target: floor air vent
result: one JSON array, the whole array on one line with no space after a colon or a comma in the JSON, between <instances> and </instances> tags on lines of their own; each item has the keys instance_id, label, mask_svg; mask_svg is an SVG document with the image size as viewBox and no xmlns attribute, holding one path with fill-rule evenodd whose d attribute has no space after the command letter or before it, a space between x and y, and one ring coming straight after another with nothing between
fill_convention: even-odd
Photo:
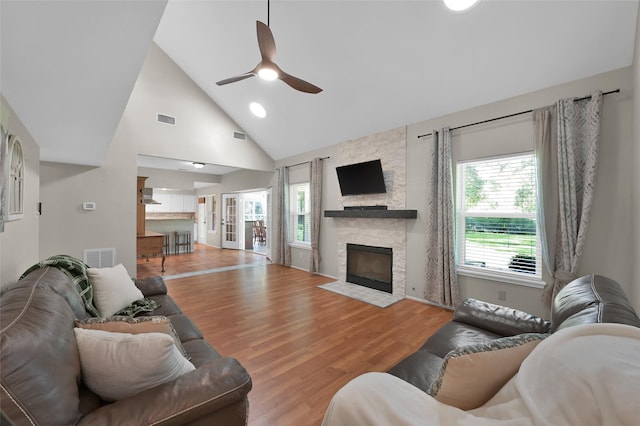
<instances>
[{"instance_id":1,"label":"floor air vent","mask_svg":"<svg viewBox=\"0 0 640 426\"><path fill-rule=\"evenodd\" d=\"M99 249L83 249L83 260L89 267L96 268L100 268L111 267L115 266L115 248L103 248Z\"/></svg>"}]
</instances>

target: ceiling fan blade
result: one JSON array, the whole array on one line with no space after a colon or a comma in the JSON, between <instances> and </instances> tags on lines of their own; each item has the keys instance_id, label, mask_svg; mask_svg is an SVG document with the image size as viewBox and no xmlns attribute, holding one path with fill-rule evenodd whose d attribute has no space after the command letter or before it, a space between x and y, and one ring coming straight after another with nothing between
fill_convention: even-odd
<instances>
[{"instance_id":1,"label":"ceiling fan blade","mask_svg":"<svg viewBox=\"0 0 640 426\"><path fill-rule=\"evenodd\" d=\"M286 73L281 70L278 70L279 76L278 78L287 84L291 87L297 90L307 93L316 94L322 91L322 89L312 84L293 76Z\"/></svg>"},{"instance_id":2,"label":"ceiling fan blade","mask_svg":"<svg viewBox=\"0 0 640 426\"><path fill-rule=\"evenodd\" d=\"M260 21L256 21L258 43L262 58L266 58L272 62L274 61L276 53L276 48L274 38L270 29L268 26Z\"/></svg>"},{"instance_id":3,"label":"ceiling fan blade","mask_svg":"<svg viewBox=\"0 0 640 426\"><path fill-rule=\"evenodd\" d=\"M252 71L247 73L233 77L229 78L216 82L216 85L220 86L239 81L252 77L256 74Z\"/></svg>"}]
</instances>

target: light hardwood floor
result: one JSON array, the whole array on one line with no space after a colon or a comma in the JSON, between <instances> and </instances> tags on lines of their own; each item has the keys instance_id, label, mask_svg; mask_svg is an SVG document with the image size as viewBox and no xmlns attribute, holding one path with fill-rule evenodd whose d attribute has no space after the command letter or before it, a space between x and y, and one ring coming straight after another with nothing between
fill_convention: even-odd
<instances>
[{"instance_id":1,"label":"light hardwood floor","mask_svg":"<svg viewBox=\"0 0 640 426\"><path fill-rule=\"evenodd\" d=\"M318 288L319 284L331 282L329 278L294 269L266 263L263 256L239 251L199 247L195 254L172 256L167 259L165 276L196 270L245 264L242 268L182 278L165 280L171 295L202 331L206 339L223 355L237 358L250 373L254 385L250 393L249 425L319 425L331 398L340 387L359 374L371 371L384 371L415 350L440 326L451 319L451 312L412 300L404 300L384 309ZM149 263L139 260L139 273L149 273L149 266L160 259L151 259Z\"/></svg>"}]
</instances>

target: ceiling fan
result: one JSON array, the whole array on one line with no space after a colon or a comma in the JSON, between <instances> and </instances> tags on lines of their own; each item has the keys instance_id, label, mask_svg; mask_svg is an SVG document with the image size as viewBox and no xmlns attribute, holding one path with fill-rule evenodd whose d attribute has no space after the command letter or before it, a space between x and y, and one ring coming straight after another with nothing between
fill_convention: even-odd
<instances>
[{"instance_id":1,"label":"ceiling fan","mask_svg":"<svg viewBox=\"0 0 640 426\"><path fill-rule=\"evenodd\" d=\"M284 72L275 62L275 56L276 50L274 38L270 29L269 25L260 21L256 21L258 43L261 55L261 60L255 68L246 73L216 82L217 85L220 86L246 79L257 75L266 80L272 80L279 79L293 88L302 92L315 94L321 92L322 89L312 84ZM268 1L268 17L267 21L269 24L269 0Z\"/></svg>"}]
</instances>

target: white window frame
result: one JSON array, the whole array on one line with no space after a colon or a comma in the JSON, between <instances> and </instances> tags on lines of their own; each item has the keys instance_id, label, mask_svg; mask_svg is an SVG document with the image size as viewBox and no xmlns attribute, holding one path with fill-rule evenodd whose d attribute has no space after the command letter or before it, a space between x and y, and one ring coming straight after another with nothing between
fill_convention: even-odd
<instances>
[{"instance_id":1,"label":"white window frame","mask_svg":"<svg viewBox=\"0 0 640 426\"><path fill-rule=\"evenodd\" d=\"M7 187L7 221L18 220L24 218L24 201L25 169L24 152L21 143L14 134L9 137L9 153L8 160L9 174L9 179Z\"/></svg>"},{"instance_id":2,"label":"white window frame","mask_svg":"<svg viewBox=\"0 0 640 426\"><path fill-rule=\"evenodd\" d=\"M299 182L297 183L290 184L290 227L289 231L290 240L289 242L290 246L295 247L310 249L311 245L310 241L303 241L297 240L297 216L302 214L309 217L309 225L311 222L311 201L310 182ZM307 196L305 200L305 212L298 211L298 200L297 195L299 186L306 186Z\"/></svg>"},{"instance_id":3,"label":"white window frame","mask_svg":"<svg viewBox=\"0 0 640 426\"><path fill-rule=\"evenodd\" d=\"M256 221L260 220L264 221L266 218L266 207L262 200L250 198L251 199L245 199L243 203L243 213L244 221ZM262 205L261 206L263 213L259 214L255 213L255 211L258 205ZM252 207L250 213L247 213L246 208L249 203Z\"/></svg>"},{"instance_id":4,"label":"white window frame","mask_svg":"<svg viewBox=\"0 0 640 426\"><path fill-rule=\"evenodd\" d=\"M465 254L465 229L466 217L501 217L537 219L536 212L529 213L501 212L492 213L484 212L471 212L467 213L464 207L465 191L463 167L475 163L486 161L504 159L512 159L527 156L533 156L533 152L525 152L506 155L473 159L474 160L457 161L456 222L456 239L455 243L457 250L457 274L462 275L538 288L542 288L545 284L542 280L542 256L540 240L540 228L536 220L536 274L512 271L506 271L478 266L464 264ZM535 189L536 184L534 180L533 184Z\"/></svg>"}]
</instances>

